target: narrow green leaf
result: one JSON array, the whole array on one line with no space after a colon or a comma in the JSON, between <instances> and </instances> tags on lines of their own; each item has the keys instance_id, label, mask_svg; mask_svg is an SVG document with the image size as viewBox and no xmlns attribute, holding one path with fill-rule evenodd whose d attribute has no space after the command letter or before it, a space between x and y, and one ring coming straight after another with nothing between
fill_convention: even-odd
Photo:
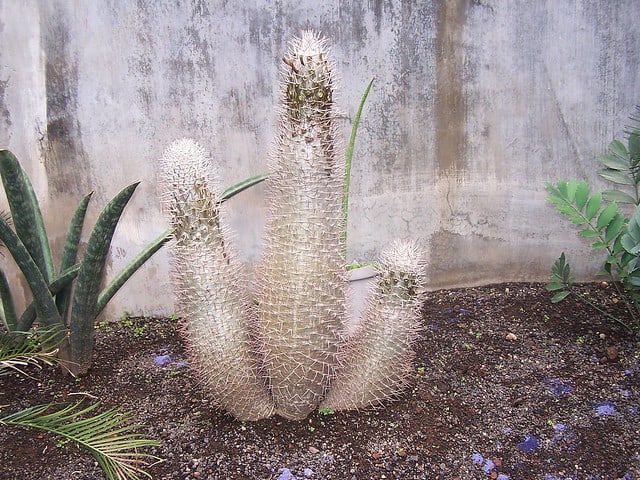
<instances>
[{"instance_id":1,"label":"narrow green leaf","mask_svg":"<svg viewBox=\"0 0 640 480\"><path fill-rule=\"evenodd\" d=\"M50 412L55 404L37 405L0 418L0 424L35 428L61 436L87 449L96 460L109 480L139 480L141 475L150 478L149 474L143 470L150 460L160 460L156 456L138 451L141 448L160 445L157 441L133 431L137 426L131 423L131 413L122 413L117 409L112 409L97 414L93 413L99 402L82 409L80 402Z\"/></svg>"},{"instance_id":2,"label":"narrow green leaf","mask_svg":"<svg viewBox=\"0 0 640 480\"><path fill-rule=\"evenodd\" d=\"M602 201L602 193L595 193L587 202L585 214L588 220L591 221L598 212L600 208Z\"/></svg>"},{"instance_id":3,"label":"narrow green leaf","mask_svg":"<svg viewBox=\"0 0 640 480\"><path fill-rule=\"evenodd\" d=\"M554 204L559 205L566 205L567 203L567 201L563 198L559 196L552 195L548 197L547 196L547 201Z\"/></svg>"},{"instance_id":4,"label":"narrow green leaf","mask_svg":"<svg viewBox=\"0 0 640 480\"><path fill-rule=\"evenodd\" d=\"M578 187L578 183L574 180L570 180L566 182L566 195L568 200L572 203L574 202L576 192Z\"/></svg>"},{"instance_id":5,"label":"narrow green leaf","mask_svg":"<svg viewBox=\"0 0 640 480\"><path fill-rule=\"evenodd\" d=\"M605 233L605 240L608 244L615 239L619 235L621 231L625 221L625 217L618 213L612 220L606 228Z\"/></svg>"},{"instance_id":6,"label":"narrow green leaf","mask_svg":"<svg viewBox=\"0 0 640 480\"><path fill-rule=\"evenodd\" d=\"M166 243L171 239L172 234L172 230L168 229L160 235L153 241L130 262L122 271L119 275L112 280L106 288L102 291L98 297L96 307L94 314L94 318L100 314L106 305L117 292L136 271L154 254Z\"/></svg>"},{"instance_id":7,"label":"narrow green leaf","mask_svg":"<svg viewBox=\"0 0 640 480\"><path fill-rule=\"evenodd\" d=\"M13 300L13 296L4 272L0 269L0 297L2 312L2 319L5 327L8 332L12 332L16 330L18 322L18 319Z\"/></svg>"},{"instance_id":8,"label":"narrow green leaf","mask_svg":"<svg viewBox=\"0 0 640 480\"><path fill-rule=\"evenodd\" d=\"M640 241L640 226L639 221L636 215L633 216L627 225L626 233L631 236L634 240ZM636 211L637 213L637 208Z\"/></svg>"},{"instance_id":9,"label":"narrow green leaf","mask_svg":"<svg viewBox=\"0 0 640 480\"><path fill-rule=\"evenodd\" d=\"M589 197L590 190L588 184L585 182L580 182L577 187L575 194L575 203L578 209L582 211Z\"/></svg>"},{"instance_id":10,"label":"narrow green leaf","mask_svg":"<svg viewBox=\"0 0 640 480\"><path fill-rule=\"evenodd\" d=\"M76 264L60 273L60 274L49 286L50 293L55 296L68 287L76 277L80 268L80 264ZM36 318L35 302L32 301L27 307L20 318L17 329L21 331L26 331L31 328Z\"/></svg>"},{"instance_id":11,"label":"narrow green leaf","mask_svg":"<svg viewBox=\"0 0 640 480\"><path fill-rule=\"evenodd\" d=\"M261 174L246 179L231 186L227 188L222 192L221 197L220 203L222 203L236 195L241 192L253 186L262 182L268 178L268 174Z\"/></svg>"},{"instance_id":12,"label":"narrow green leaf","mask_svg":"<svg viewBox=\"0 0 640 480\"><path fill-rule=\"evenodd\" d=\"M634 255L638 255L640 252L640 243L627 234L622 236L621 240L623 248L630 254Z\"/></svg>"},{"instance_id":13,"label":"narrow green leaf","mask_svg":"<svg viewBox=\"0 0 640 480\"><path fill-rule=\"evenodd\" d=\"M545 185L546 190L554 197L558 198L562 197L561 193L557 187L552 184L548 182Z\"/></svg>"},{"instance_id":14,"label":"narrow green leaf","mask_svg":"<svg viewBox=\"0 0 640 480\"><path fill-rule=\"evenodd\" d=\"M635 129L630 133L628 141L629 148L628 151L633 163L640 161L640 129Z\"/></svg>"},{"instance_id":15,"label":"narrow green leaf","mask_svg":"<svg viewBox=\"0 0 640 480\"><path fill-rule=\"evenodd\" d=\"M608 169L621 171L624 172L628 172L630 168L629 161L624 158L614 155L603 155L599 157L600 163Z\"/></svg>"},{"instance_id":16,"label":"narrow green leaf","mask_svg":"<svg viewBox=\"0 0 640 480\"><path fill-rule=\"evenodd\" d=\"M552 282L550 283L548 283L545 288L549 291L554 291L564 289L566 288L566 285L564 283Z\"/></svg>"},{"instance_id":17,"label":"narrow green leaf","mask_svg":"<svg viewBox=\"0 0 640 480\"><path fill-rule=\"evenodd\" d=\"M602 192L603 199L612 202L632 204L637 204L636 200L630 195L625 192L618 190L606 190Z\"/></svg>"},{"instance_id":18,"label":"narrow green leaf","mask_svg":"<svg viewBox=\"0 0 640 480\"><path fill-rule=\"evenodd\" d=\"M628 152L626 148L623 143L618 140L612 140L614 141L610 142L608 148L611 153L612 154L619 157L624 158L628 158Z\"/></svg>"},{"instance_id":19,"label":"narrow green leaf","mask_svg":"<svg viewBox=\"0 0 640 480\"><path fill-rule=\"evenodd\" d=\"M603 178L618 184L625 185L635 185L634 180L629 175L622 172L606 169L608 170L601 170L598 174Z\"/></svg>"},{"instance_id":20,"label":"narrow green leaf","mask_svg":"<svg viewBox=\"0 0 640 480\"><path fill-rule=\"evenodd\" d=\"M16 157L9 150L0 150L0 174L11 213L15 230L22 242L47 281L49 283L55 274L49 242L39 204L31 183Z\"/></svg>"},{"instance_id":21,"label":"narrow green leaf","mask_svg":"<svg viewBox=\"0 0 640 480\"><path fill-rule=\"evenodd\" d=\"M134 183L121 191L109 202L100 215L88 240L86 253L77 277L73 298L70 325L70 334L69 341L72 369L74 374L86 371L90 366L93 347L94 322L100 286L103 278L105 264L113 234L124 209L139 183Z\"/></svg>"},{"instance_id":22,"label":"narrow green leaf","mask_svg":"<svg viewBox=\"0 0 640 480\"><path fill-rule=\"evenodd\" d=\"M598 236L599 232L594 230L590 228L588 228L579 232L579 235L584 238L593 238Z\"/></svg>"},{"instance_id":23,"label":"narrow green leaf","mask_svg":"<svg viewBox=\"0 0 640 480\"><path fill-rule=\"evenodd\" d=\"M586 224L587 222L586 218L585 218L582 216L574 216L569 219L573 224L580 225Z\"/></svg>"},{"instance_id":24,"label":"narrow green leaf","mask_svg":"<svg viewBox=\"0 0 640 480\"><path fill-rule=\"evenodd\" d=\"M577 213L579 213L573 205L568 204L564 204L562 205L558 205L556 208L557 211L563 214L568 216L572 216L576 214Z\"/></svg>"},{"instance_id":25,"label":"narrow green leaf","mask_svg":"<svg viewBox=\"0 0 640 480\"><path fill-rule=\"evenodd\" d=\"M62 326L62 321L55 304L54 299L50 292L42 271L39 268L16 233L10 228L4 219L0 218L0 239L6 246L14 260L24 276L31 290L35 302L37 315L39 319L40 327L46 328L50 328L54 326Z\"/></svg>"},{"instance_id":26,"label":"narrow green leaf","mask_svg":"<svg viewBox=\"0 0 640 480\"><path fill-rule=\"evenodd\" d=\"M363 109L375 78L372 78L366 87L361 98L354 120L352 127L346 154L345 170L343 180L342 211L342 218L345 225L342 238L343 248L343 254L346 255L347 243L347 230L346 226L348 217L349 203L349 196L351 176L352 162L356 138L359 125Z\"/></svg>"},{"instance_id":27,"label":"narrow green leaf","mask_svg":"<svg viewBox=\"0 0 640 480\"><path fill-rule=\"evenodd\" d=\"M597 241L592 243L592 248L599 250L603 249L607 247L607 244L603 242L600 240Z\"/></svg>"},{"instance_id":28,"label":"narrow green leaf","mask_svg":"<svg viewBox=\"0 0 640 480\"><path fill-rule=\"evenodd\" d=\"M567 297L571 292L566 290L557 293L552 297L551 302L553 303L557 303L561 301Z\"/></svg>"},{"instance_id":29,"label":"narrow green leaf","mask_svg":"<svg viewBox=\"0 0 640 480\"><path fill-rule=\"evenodd\" d=\"M597 230L601 230L607 226L608 226L611 221L617 213L617 204L611 203L601 212L598 218L597 223Z\"/></svg>"},{"instance_id":30,"label":"narrow green leaf","mask_svg":"<svg viewBox=\"0 0 640 480\"><path fill-rule=\"evenodd\" d=\"M66 238L60 266L61 273L73 266L77 261L78 250L88 205L93 193L90 193L81 200L72 218ZM63 318L69 318L68 313L72 289L72 282L68 282L60 291L56 292L56 304L60 313Z\"/></svg>"}]
</instances>

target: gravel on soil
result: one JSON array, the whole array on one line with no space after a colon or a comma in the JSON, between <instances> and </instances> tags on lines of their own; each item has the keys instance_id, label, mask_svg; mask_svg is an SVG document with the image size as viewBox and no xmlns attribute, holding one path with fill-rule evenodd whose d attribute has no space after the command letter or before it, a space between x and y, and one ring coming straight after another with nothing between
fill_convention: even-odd
<instances>
[{"instance_id":1,"label":"gravel on soil","mask_svg":"<svg viewBox=\"0 0 640 480\"><path fill-rule=\"evenodd\" d=\"M277 417L253 423L239 422L219 411L202 395L196 373L190 371L180 335L179 320L166 318L128 318L98 324L93 367L88 376L74 380L55 367L29 370L30 378L13 374L0 377L0 402L4 414L39 403L101 400L103 408L118 407L133 413L140 432L160 440L163 445L146 450L164 460L146 469L156 479L372 480L383 479L640 480L640 351L638 343L610 319L570 297L559 304L552 304L543 284L515 283L430 292L425 302L423 335L417 345L414 384L401 398L379 410L355 412L316 412L305 420L292 422ZM0 480L101 480L105 477L88 452L40 431L0 426ZM579 287L611 313L626 315L613 287L604 283L590 283Z\"/></svg>"}]
</instances>

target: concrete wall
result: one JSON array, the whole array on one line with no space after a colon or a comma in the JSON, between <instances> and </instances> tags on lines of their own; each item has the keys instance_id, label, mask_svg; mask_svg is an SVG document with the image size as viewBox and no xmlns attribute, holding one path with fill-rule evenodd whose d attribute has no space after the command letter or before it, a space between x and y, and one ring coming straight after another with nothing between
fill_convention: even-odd
<instances>
[{"instance_id":1,"label":"concrete wall","mask_svg":"<svg viewBox=\"0 0 640 480\"><path fill-rule=\"evenodd\" d=\"M155 183L157 159L172 139L190 135L221 159L221 175L225 185L264 171L274 129L279 62L290 38L305 28L315 28L331 39L336 67L343 82L338 101L346 113L343 126L346 137L362 91L370 78L376 78L361 126L353 170L349 238L350 259L371 259L396 236L422 240L429 254L431 288L509 281L545 281L553 260L565 250L581 279L597 268L600 261L545 201L544 182L565 178L584 178L600 188L596 159L611 139L622 136L627 118L640 98L640 1L554 0L345 1L99 0L0 0L0 147L12 150L23 162L38 192L57 253L73 210L84 193L95 191L90 220L117 191L133 181L143 180L117 230L109 271L118 269L167 226L160 213ZM107 314L133 313L160 314L172 311L166 252L159 253L113 300ZM238 233L238 245L248 263L259 255L263 221L262 188L258 187L229 202L229 219Z\"/></svg>"}]
</instances>

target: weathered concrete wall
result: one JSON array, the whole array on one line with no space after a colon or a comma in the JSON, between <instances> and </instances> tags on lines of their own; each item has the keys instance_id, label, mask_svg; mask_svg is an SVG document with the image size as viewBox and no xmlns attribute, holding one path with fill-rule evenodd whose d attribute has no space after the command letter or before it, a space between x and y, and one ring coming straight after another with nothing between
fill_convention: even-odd
<instances>
[{"instance_id":1,"label":"weathered concrete wall","mask_svg":"<svg viewBox=\"0 0 640 480\"><path fill-rule=\"evenodd\" d=\"M143 180L117 231L110 267L118 270L167 225L160 213L155 185L157 159L173 138L191 135L222 160L221 174L225 185L264 171L274 129L279 63L289 38L305 28L315 28L330 38L343 86L338 99L346 113L344 128L346 137L363 88L371 77L376 79L361 126L353 171L348 255L353 259L370 259L396 236L421 240L429 253L431 288L516 280L545 281L550 265L563 249L570 256L576 273L584 279L600 262L545 202L544 182L565 178L585 178L598 187L596 158L613 138L621 136L629 113L640 98L640 3L635 0L605 2L572 0L564 1L451 0L447 1L313 1L127 0L90 2L81 0L0 0L0 147L12 150L24 163L35 185L58 253L71 214L82 195L95 190L91 219L120 188L134 181ZM113 300L108 313L160 314L172 311L166 252L161 251ZM259 254L263 220L262 189L258 187L229 202L229 219L238 233L238 246L249 263Z\"/></svg>"}]
</instances>

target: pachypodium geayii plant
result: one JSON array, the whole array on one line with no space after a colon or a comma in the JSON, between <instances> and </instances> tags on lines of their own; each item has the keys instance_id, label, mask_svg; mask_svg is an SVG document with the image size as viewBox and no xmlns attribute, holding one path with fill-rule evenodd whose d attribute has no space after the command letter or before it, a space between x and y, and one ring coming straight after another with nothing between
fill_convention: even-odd
<instances>
[{"instance_id":1,"label":"pachypodium geayii plant","mask_svg":"<svg viewBox=\"0 0 640 480\"><path fill-rule=\"evenodd\" d=\"M558 302L573 294L622 325L631 332L640 336L640 129L634 127L629 131L628 147L618 140L609 143L608 152L599 159L604 168L598 172L600 176L626 189L615 188L599 192L592 192L587 182L571 180L545 185L549 194L548 200L556 206L556 210L580 228L580 237L591 239L593 248L604 253L603 269L600 273L608 276L627 307L628 319L613 316L587 297L578 293L574 287L574 280L571 276L571 270L564 253L557 259L552 268L551 281L546 288L554 293L552 301ZM626 209L618 204L629 205Z\"/></svg>"},{"instance_id":2,"label":"pachypodium geayii plant","mask_svg":"<svg viewBox=\"0 0 640 480\"><path fill-rule=\"evenodd\" d=\"M264 251L256 269L256 287L251 289L232 247L232 239L221 218L218 185L210 157L191 139L176 140L166 149L161 162L164 206L169 215L175 238L170 245L173 261L172 280L178 301L176 311L183 319L193 364L213 402L240 420L258 420L276 414L288 419L302 419L319 406L327 410L355 409L376 406L397 397L408 383L412 370L412 347L418 332L424 275L421 250L409 242L395 242L381 257L377 279L358 329L347 336L345 224L342 208L346 156L336 126L333 65L328 56L326 41L313 32L304 32L301 38L294 39L285 58L279 124L265 191L268 207Z\"/></svg>"}]
</instances>

